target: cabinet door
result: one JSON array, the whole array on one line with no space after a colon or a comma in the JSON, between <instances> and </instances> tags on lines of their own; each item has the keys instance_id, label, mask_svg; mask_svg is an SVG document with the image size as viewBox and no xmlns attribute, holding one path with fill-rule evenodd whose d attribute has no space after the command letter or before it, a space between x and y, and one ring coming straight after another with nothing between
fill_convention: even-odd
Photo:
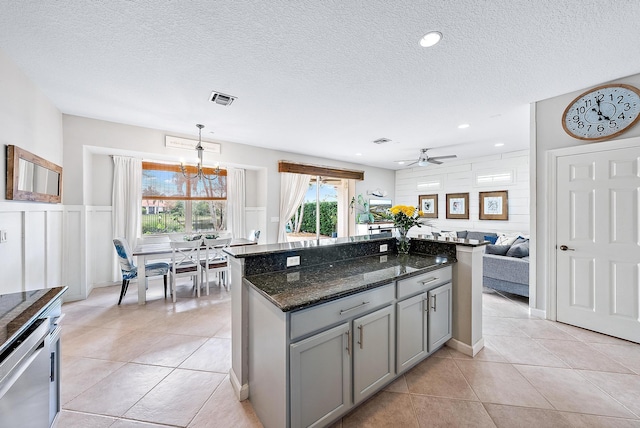
<instances>
[{"instance_id":1,"label":"cabinet door","mask_svg":"<svg viewBox=\"0 0 640 428\"><path fill-rule=\"evenodd\" d=\"M452 334L452 288L451 283L447 283L428 292L429 298L428 302L429 306L428 327L428 349L429 353L433 352L451 338Z\"/></svg>"},{"instance_id":2,"label":"cabinet door","mask_svg":"<svg viewBox=\"0 0 640 428\"><path fill-rule=\"evenodd\" d=\"M322 426L351 406L350 394L351 388L351 379L350 360L351 344L349 323L345 323L296 343L290 345L290 402L291 428L317 426Z\"/></svg>"},{"instance_id":3,"label":"cabinet door","mask_svg":"<svg viewBox=\"0 0 640 428\"><path fill-rule=\"evenodd\" d=\"M386 382L395 376L395 329L394 306L391 305L359 318L353 320L353 337L354 403L358 403L373 393Z\"/></svg>"},{"instance_id":4,"label":"cabinet door","mask_svg":"<svg viewBox=\"0 0 640 428\"><path fill-rule=\"evenodd\" d=\"M397 303L397 373L399 374L405 371L426 356L428 352L427 337L427 325L428 293L421 294Z\"/></svg>"}]
</instances>

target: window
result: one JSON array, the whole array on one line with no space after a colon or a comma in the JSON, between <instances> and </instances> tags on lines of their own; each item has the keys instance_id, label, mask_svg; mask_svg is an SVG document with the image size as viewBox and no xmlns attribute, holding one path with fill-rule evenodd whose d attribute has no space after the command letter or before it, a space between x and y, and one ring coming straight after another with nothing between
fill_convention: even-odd
<instances>
[{"instance_id":1,"label":"window","mask_svg":"<svg viewBox=\"0 0 640 428\"><path fill-rule=\"evenodd\" d=\"M215 168L203 168L204 173L213 179L209 180L187 179L182 173L179 165L143 162L142 191L142 234L181 232L188 233L209 230L226 230L227 210L227 171L222 169L216 174ZM191 175L196 174L196 167L186 166L187 173Z\"/></svg>"}]
</instances>

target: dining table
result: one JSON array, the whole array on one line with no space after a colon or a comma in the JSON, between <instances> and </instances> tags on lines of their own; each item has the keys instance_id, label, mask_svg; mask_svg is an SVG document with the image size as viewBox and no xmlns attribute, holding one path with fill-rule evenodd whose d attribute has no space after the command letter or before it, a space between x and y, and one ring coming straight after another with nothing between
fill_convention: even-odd
<instances>
[{"instance_id":1,"label":"dining table","mask_svg":"<svg viewBox=\"0 0 640 428\"><path fill-rule=\"evenodd\" d=\"M138 304L142 305L146 304L146 288L144 279L146 272L146 262L153 259L166 258L172 254L172 249L169 240L161 242L146 243L142 240L133 248L132 255L136 258L136 262L138 269ZM257 245L258 242L242 238L235 238L231 240L229 247L235 247L249 245Z\"/></svg>"}]
</instances>

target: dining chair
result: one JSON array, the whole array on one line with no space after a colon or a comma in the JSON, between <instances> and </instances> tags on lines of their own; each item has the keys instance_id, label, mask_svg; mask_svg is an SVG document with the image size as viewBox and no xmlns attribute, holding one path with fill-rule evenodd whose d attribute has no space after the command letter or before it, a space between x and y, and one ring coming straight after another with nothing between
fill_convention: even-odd
<instances>
[{"instance_id":1,"label":"dining chair","mask_svg":"<svg viewBox=\"0 0 640 428\"><path fill-rule=\"evenodd\" d=\"M226 255L222 250L230 245L231 238L215 239L204 238L205 253L205 257L201 262L202 269L201 272L201 282L206 283L206 292L209 296L209 273L215 273L218 277L218 283L220 284L224 283L225 288L229 289L227 284L229 273L229 265ZM202 281L203 276L205 276L206 280Z\"/></svg>"},{"instance_id":2,"label":"dining chair","mask_svg":"<svg viewBox=\"0 0 640 428\"><path fill-rule=\"evenodd\" d=\"M196 295L200 297L200 290L198 284L198 280L201 272L200 257L200 253L201 239L194 241L171 241L170 244L172 251L171 265L169 270L170 276L170 289L172 294L173 302L176 302L176 278L188 276L192 277L196 290Z\"/></svg>"},{"instance_id":3,"label":"dining chair","mask_svg":"<svg viewBox=\"0 0 640 428\"><path fill-rule=\"evenodd\" d=\"M251 241L258 241L260 234L260 230L254 230L252 229L249 233L247 239Z\"/></svg>"},{"instance_id":4,"label":"dining chair","mask_svg":"<svg viewBox=\"0 0 640 428\"><path fill-rule=\"evenodd\" d=\"M118 257L122 274L122 286L118 303L119 306L123 298L127 291L130 280L138 277L138 270L133 261L132 253L129 244L125 238L115 238L113 241ZM166 300L167 294L167 276L169 269L169 264L164 262L145 263L145 288L148 288L148 277L153 276L163 275L164 279L164 294Z\"/></svg>"}]
</instances>

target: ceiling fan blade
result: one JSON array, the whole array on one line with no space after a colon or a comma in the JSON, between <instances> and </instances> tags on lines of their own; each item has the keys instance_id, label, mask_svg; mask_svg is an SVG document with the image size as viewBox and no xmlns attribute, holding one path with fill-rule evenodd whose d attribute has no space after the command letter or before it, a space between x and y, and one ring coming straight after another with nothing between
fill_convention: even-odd
<instances>
[{"instance_id":1,"label":"ceiling fan blade","mask_svg":"<svg viewBox=\"0 0 640 428\"><path fill-rule=\"evenodd\" d=\"M448 155L444 156L441 156L431 157L428 159L433 159L437 160L442 159L455 158L458 156L456 155Z\"/></svg>"},{"instance_id":2,"label":"ceiling fan blade","mask_svg":"<svg viewBox=\"0 0 640 428\"><path fill-rule=\"evenodd\" d=\"M410 162L415 160L413 159L409 159L411 160L396 160L392 161L397 163L400 162Z\"/></svg>"},{"instance_id":3,"label":"ceiling fan blade","mask_svg":"<svg viewBox=\"0 0 640 428\"><path fill-rule=\"evenodd\" d=\"M427 162L434 164L438 164L438 165L443 163L443 162L436 160L434 159L436 158L429 158L428 157Z\"/></svg>"},{"instance_id":4,"label":"ceiling fan blade","mask_svg":"<svg viewBox=\"0 0 640 428\"><path fill-rule=\"evenodd\" d=\"M418 161L415 161L411 163L404 166L410 166L418 163Z\"/></svg>"}]
</instances>

